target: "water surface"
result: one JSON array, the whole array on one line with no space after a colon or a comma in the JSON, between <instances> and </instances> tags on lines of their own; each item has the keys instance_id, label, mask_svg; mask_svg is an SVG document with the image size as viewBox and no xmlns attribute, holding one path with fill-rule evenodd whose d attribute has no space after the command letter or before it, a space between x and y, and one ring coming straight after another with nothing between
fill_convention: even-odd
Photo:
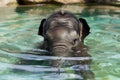
<instances>
[{"instance_id":1,"label":"water surface","mask_svg":"<svg viewBox=\"0 0 120 80\"><path fill-rule=\"evenodd\" d=\"M86 69L87 76L94 76L94 80L120 80L120 9L117 7L95 6L91 7L89 6L81 7L77 5L60 6L46 5L48 6L44 5L43 6L39 6L17 7L1 7L0 10L0 80L34 80L84 80L82 74L79 73L80 70L84 68ZM47 17L48 15L57 10L61 9L68 10L74 13L78 18L82 17L86 19L91 28L91 34L86 38L85 43L89 48L88 54L89 53L92 57L92 62L83 66L82 64L78 64L79 61L88 59L90 58L79 57L73 58L75 57L67 57L43 56L46 52L46 51L37 48L38 44L44 39L42 37L37 35L39 26L42 19ZM54 62L58 61L58 63L60 59L64 63L58 67L53 66ZM90 70L89 68L90 65Z\"/></svg>"}]
</instances>

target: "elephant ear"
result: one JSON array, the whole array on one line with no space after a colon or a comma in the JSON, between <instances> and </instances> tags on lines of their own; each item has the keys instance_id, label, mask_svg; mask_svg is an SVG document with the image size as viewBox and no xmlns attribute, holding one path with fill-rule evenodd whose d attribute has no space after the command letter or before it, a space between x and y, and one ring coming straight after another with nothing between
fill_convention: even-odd
<instances>
[{"instance_id":1,"label":"elephant ear","mask_svg":"<svg viewBox=\"0 0 120 80\"><path fill-rule=\"evenodd\" d=\"M46 20L47 19L42 19L42 20L39 27L38 34L39 35L43 36L44 32L44 28L43 27Z\"/></svg>"},{"instance_id":2,"label":"elephant ear","mask_svg":"<svg viewBox=\"0 0 120 80\"><path fill-rule=\"evenodd\" d=\"M85 36L88 36L90 32L90 28L86 20L82 18L79 19L80 23L80 38L83 43L85 41L83 40L87 37Z\"/></svg>"}]
</instances>

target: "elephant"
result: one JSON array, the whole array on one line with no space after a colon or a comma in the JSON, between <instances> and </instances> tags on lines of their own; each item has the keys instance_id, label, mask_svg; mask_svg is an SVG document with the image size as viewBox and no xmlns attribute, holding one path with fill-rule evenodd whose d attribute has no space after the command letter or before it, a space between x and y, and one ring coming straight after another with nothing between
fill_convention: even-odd
<instances>
[{"instance_id":1,"label":"elephant","mask_svg":"<svg viewBox=\"0 0 120 80\"><path fill-rule=\"evenodd\" d=\"M44 49L50 52L51 55L64 56L73 56L75 52L76 53L81 53L81 54L87 50L87 48L84 44L84 38L85 40L86 36L88 36L90 32L90 28L85 19L81 18L77 19L73 14L67 11L57 11L53 13L46 19L42 19L41 23L39 28L38 35L40 35L44 37L44 41L41 46L41 49Z\"/></svg>"},{"instance_id":2,"label":"elephant","mask_svg":"<svg viewBox=\"0 0 120 80\"><path fill-rule=\"evenodd\" d=\"M48 51L50 56L52 55L52 56L69 57L90 57L92 56L87 53L88 49L89 48L85 45L84 44L84 39L88 36L90 32L90 28L87 22L84 18L81 18L77 19L71 12L65 11L58 11L53 13L46 19L42 19L41 23L39 27L38 35L43 36L44 38L44 40L40 47L40 48ZM69 65L79 65L81 67L80 70L75 70L75 74L76 73L83 76L84 80L90 79L88 80L94 80L94 74L90 69L90 64L92 60L91 59L83 60L71 61L73 60L61 62L63 60L61 59L57 59L59 60L55 60L52 62L52 66L59 68L61 65L62 64L68 65L66 64L69 63Z\"/></svg>"}]
</instances>

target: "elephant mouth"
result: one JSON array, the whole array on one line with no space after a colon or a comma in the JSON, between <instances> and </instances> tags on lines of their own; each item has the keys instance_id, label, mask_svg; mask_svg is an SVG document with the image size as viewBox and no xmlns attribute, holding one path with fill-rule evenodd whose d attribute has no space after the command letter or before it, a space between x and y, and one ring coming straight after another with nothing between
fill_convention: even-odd
<instances>
[{"instance_id":1,"label":"elephant mouth","mask_svg":"<svg viewBox=\"0 0 120 80\"><path fill-rule=\"evenodd\" d=\"M63 53L68 51L68 46L66 44L62 43L56 43L58 44L54 44L53 47L53 52L54 52L57 53L55 52L59 53Z\"/></svg>"}]
</instances>

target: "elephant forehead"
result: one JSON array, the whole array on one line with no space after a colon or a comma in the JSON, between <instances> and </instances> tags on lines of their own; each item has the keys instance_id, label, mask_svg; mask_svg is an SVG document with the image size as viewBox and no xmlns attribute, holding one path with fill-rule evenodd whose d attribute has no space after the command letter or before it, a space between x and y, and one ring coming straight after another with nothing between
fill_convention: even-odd
<instances>
[{"instance_id":1,"label":"elephant forehead","mask_svg":"<svg viewBox=\"0 0 120 80\"><path fill-rule=\"evenodd\" d=\"M75 30L67 31L68 30L59 29L57 30L48 32L48 36L52 39L54 40L55 39L66 40L68 41L69 39L71 42L71 39L76 38L80 37L79 36ZM58 41L59 41L60 40L58 40Z\"/></svg>"},{"instance_id":2,"label":"elephant forehead","mask_svg":"<svg viewBox=\"0 0 120 80\"><path fill-rule=\"evenodd\" d=\"M72 30L69 34L70 36L74 36L78 34L77 33L75 30Z\"/></svg>"},{"instance_id":3,"label":"elephant forehead","mask_svg":"<svg viewBox=\"0 0 120 80\"><path fill-rule=\"evenodd\" d=\"M62 37L61 38L69 35L69 32L63 28L57 28L59 29L54 29L49 32L51 34L54 36L58 37Z\"/></svg>"}]
</instances>

